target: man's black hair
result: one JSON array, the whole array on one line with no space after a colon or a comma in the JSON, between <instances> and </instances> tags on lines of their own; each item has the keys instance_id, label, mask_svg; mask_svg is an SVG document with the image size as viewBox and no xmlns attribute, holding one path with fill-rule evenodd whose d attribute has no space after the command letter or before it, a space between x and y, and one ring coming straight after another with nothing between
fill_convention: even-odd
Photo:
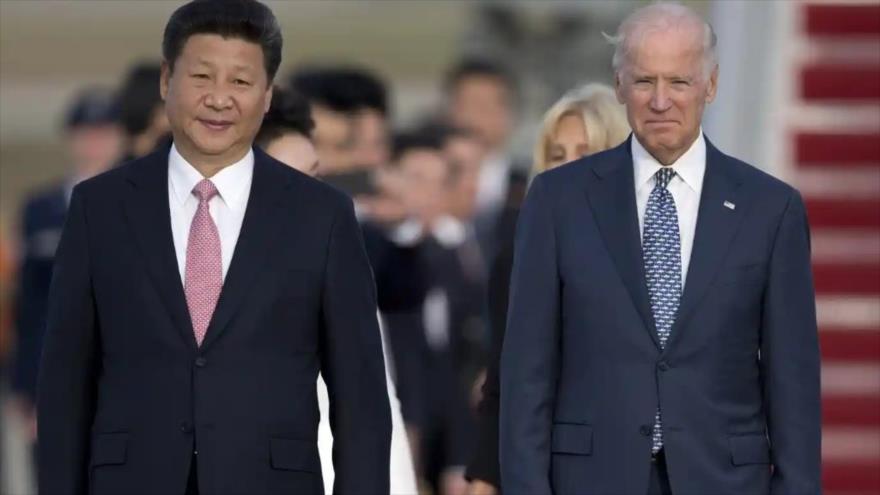
<instances>
[{"instance_id":1,"label":"man's black hair","mask_svg":"<svg viewBox=\"0 0 880 495\"><path fill-rule=\"evenodd\" d=\"M412 131L397 133L392 140L392 163L397 162L406 153L415 150L428 150L441 153L448 140L455 137L470 136L471 134L454 127L442 124L429 124ZM463 168L457 163L444 158L444 163L446 167L446 178L444 182L448 185L456 184Z\"/></svg>"},{"instance_id":2,"label":"man's black hair","mask_svg":"<svg viewBox=\"0 0 880 495\"><path fill-rule=\"evenodd\" d=\"M311 140L315 125L312 118L308 101L291 90L287 90L276 87L273 92L272 102L269 110L265 115L260 129L254 141L260 146L264 148L272 141L290 132L297 133Z\"/></svg>"},{"instance_id":3,"label":"man's black hair","mask_svg":"<svg viewBox=\"0 0 880 495\"><path fill-rule=\"evenodd\" d=\"M290 87L300 93L312 103L325 107L336 112L350 115L365 109L374 110L387 117L389 113L388 94L387 86L381 78L369 70L356 67L308 67L295 71L289 78Z\"/></svg>"},{"instance_id":4,"label":"man's black hair","mask_svg":"<svg viewBox=\"0 0 880 495\"><path fill-rule=\"evenodd\" d=\"M506 67L501 64L486 58L473 57L469 57L461 60L446 73L444 80L444 89L447 94L455 90L459 84L464 80L473 77L486 77L495 79L502 83L508 90L513 98L518 94L518 85L516 79L513 75Z\"/></svg>"},{"instance_id":5,"label":"man's black hair","mask_svg":"<svg viewBox=\"0 0 880 495\"><path fill-rule=\"evenodd\" d=\"M255 0L194 0L177 9L170 18L165 29L162 45L164 59L172 70L176 61L189 37L199 34L215 34L227 38L236 38L261 45L265 68L270 84L276 74L281 61L282 43L281 29L272 11L265 5Z\"/></svg>"},{"instance_id":6,"label":"man's black hair","mask_svg":"<svg viewBox=\"0 0 880 495\"><path fill-rule=\"evenodd\" d=\"M145 63L137 63L130 69L122 86L119 91L118 104L120 115L120 120L128 136L136 136L144 132L150 125L156 110L162 105L162 101L159 88L161 70L158 63Z\"/></svg>"},{"instance_id":7,"label":"man's black hair","mask_svg":"<svg viewBox=\"0 0 880 495\"><path fill-rule=\"evenodd\" d=\"M458 138L473 139L477 139L476 133L468 129L454 125L444 120L427 120L416 128L418 133L430 135L439 140L443 147L447 145L450 140Z\"/></svg>"},{"instance_id":8,"label":"man's black hair","mask_svg":"<svg viewBox=\"0 0 880 495\"><path fill-rule=\"evenodd\" d=\"M445 141L441 136L420 129L418 130L398 133L393 136L392 143L392 161L398 161L401 156L410 151L417 149L426 149L441 152Z\"/></svg>"}]
</instances>

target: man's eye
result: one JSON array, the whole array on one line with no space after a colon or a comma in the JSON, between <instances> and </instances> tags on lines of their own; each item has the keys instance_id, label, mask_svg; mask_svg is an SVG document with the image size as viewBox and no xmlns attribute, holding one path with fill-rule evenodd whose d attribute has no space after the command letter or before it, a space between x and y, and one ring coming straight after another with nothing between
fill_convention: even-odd
<instances>
[{"instance_id":1,"label":"man's eye","mask_svg":"<svg viewBox=\"0 0 880 495\"><path fill-rule=\"evenodd\" d=\"M250 86L251 84L250 82L242 79L235 79L234 82L234 84L241 86Z\"/></svg>"},{"instance_id":2,"label":"man's eye","mask_svg":"<svg viewBox=\"0 0 880 495\"><path fill-rule=\"evenodd\" d=\"M206 79L208 78L207 74L197 73L195 74L193 74L192 77L198 79Z\"/></svg>"}]
</instances>

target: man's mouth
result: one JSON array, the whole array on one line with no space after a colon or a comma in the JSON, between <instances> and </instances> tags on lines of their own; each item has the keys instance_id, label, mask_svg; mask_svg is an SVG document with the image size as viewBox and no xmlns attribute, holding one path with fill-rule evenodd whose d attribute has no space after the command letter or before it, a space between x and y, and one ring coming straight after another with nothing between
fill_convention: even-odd
<instances>
[{"instance_id":1,"label":"man's mouth","mask_svg":"<svg viewBox=\"0 0 880 495\"><path fill-rule=\"evenodd\" d=\"M213 131L223 131L227 129L232 126L232 121L224 120L206 119L201 118L197 119L200 123L209 129Z\"/></svg>"}]
</instances>

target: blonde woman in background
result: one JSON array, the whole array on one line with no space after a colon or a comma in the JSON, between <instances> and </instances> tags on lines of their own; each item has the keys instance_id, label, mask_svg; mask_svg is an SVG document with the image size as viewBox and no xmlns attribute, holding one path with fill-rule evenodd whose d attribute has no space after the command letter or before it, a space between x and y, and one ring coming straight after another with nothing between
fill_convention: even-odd
<instances>
[{"instance_id":1,"label":"blonde woman in background","mask_svg":"<svg viewBox=\"0 0 880 495\"><path fill-rule=\"evenodd\" d=\"M532 176L582 157L618 146L626 140L630 131L623 106L618 103L613 88L595 83L578 87L568 92L545 113L535 148ZM507 312L508 290L513 260L513 234L519 205L509 205L498 226L505 241L491 267L488 292L489 314L493 342L492 353L482 390L482 398L479 408L479 438L476 453L467 470L470 495L498 495L500 483L498 448L499 384L498 368Z\"/></svg>"},{"instance_id":2,"label":"blonde woman in background","mask_svg":"<svg viewBox=\"0 0 880 495\"><path fill-rule=\"evenodd\" d=\"M545 113L534 153L533 175L588 155L614 147L622 143L628 137L630 130L623 107L617 100L612 88L603 84L593 83L570 90Z\"/></svg>"}]
</instances>

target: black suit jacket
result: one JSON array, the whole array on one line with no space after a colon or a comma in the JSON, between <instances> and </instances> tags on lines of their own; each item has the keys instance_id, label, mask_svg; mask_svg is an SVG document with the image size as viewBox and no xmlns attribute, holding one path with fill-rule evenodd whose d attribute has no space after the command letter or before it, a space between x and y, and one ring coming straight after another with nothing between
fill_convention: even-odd
<instances>
[{"instance_id":1,"label":"black suit jacket","mask_svg":"<svg viewBox=\"0 0 880 495\"><path fill-rule=\"evenodd\" d=\"M508 292L513 264L515 227L528 182L527 175L511 175L511 185L505 207L498 219L496 233L499 249L489 268L486 294L488 323L490 335L490 344L485 381L482 387L482 398L478 408L478 421L476 446L466 470L467 480L482 480L500 489L500 473L498 443L499 437L500 380L499 375L500 358L508 309Z\"/></svg>"},{"instance_id":2,"label":"black suit jacket","mask_svg":"<svg viewBox=\"0 0 880 495\"><path fill-rule=\"evenodd\" d=\"M488 321L491 339L485 381L482 387L482 398L478 408L478 422L476 446L467 467L466 476L470 481L479 480L489 483L500 489L499 435L500 381L499 372L501 351L505 333L506 320L508 309L508 292L514 255L513 228L509 228L510 237L502 238L502 245L489 271L487 290ZM501 226L515 222L519 211L518 208L508 208L502 216Z\"/></svg>"},{"instance_id":3,"label":"black suit jacket","mask_svg":"<svg viewBox=\"0 0 880 495\"><path fill-rule=\"evenodd\" d=\"M424 395L426 391L423 369L425 361L425 342L421 313L429 280L429 274L423 259L423 247L420 243L410 246L401 246L389 239L386 227L368 221L361 224L366 248L376 280L378 305L383 319L387 348L393 368L390 373L394 379L404 421L409 426L416 427L424 423L425 413Z\"/></svg>"},{"instance_id":4,"label":"black suit jacket","mask_svg":"<svg viewBox=\"0 0 880 495\"><path fill-rule=\"evenodd\" d=\"M315 381L320 370L328 386L334 443L335 493L388 493L390 420L373 281L351 202L339 192L297 172L255 149L252 189L238 242L214 315L200 348L196 344L174 253L169 214L167 148L76 186L56 261L38 395L40 493L142 494L183 492L192 458L197 459L198 484L203 493L324 493L316 441L319 417Z\"/></svg>"},{"instance_id":5,"label":"black suit jacket","mask_svg":"<svg viewBox=\"0 0 880 495\"><path fill-rule=\"evenodd\" d=\"M678 313L666 346L660 347L649 302L636 209L630 141L618 147L541 174L533 182L519 219L510 294L510 305L501 361L500 451L502 484L505 495L645 493L648 482L652 427L657 406L662 408L665 452L673 494L820 494L820 397L819 356L807 220L800 195L788 185L719 151L707 141L706 168L691 258Z\"/></svg>"},{"instance_id":6,"label":"black suit jacket","mask_svg":"<svg viewBox=\"0 0 880 495\"><path fill-rule=\"evenodd\" d=\"M40 354L45 333L48 298L55 254L67 212L67 193L63 186L59 185L35 194L26 202L21 218L21 238L24 244L22 263L19 267L13 312L15 318L16 344L13 357L12 388L14 392L31 401L36 401L36 385Z\"/></svg>"}]
</instances>

